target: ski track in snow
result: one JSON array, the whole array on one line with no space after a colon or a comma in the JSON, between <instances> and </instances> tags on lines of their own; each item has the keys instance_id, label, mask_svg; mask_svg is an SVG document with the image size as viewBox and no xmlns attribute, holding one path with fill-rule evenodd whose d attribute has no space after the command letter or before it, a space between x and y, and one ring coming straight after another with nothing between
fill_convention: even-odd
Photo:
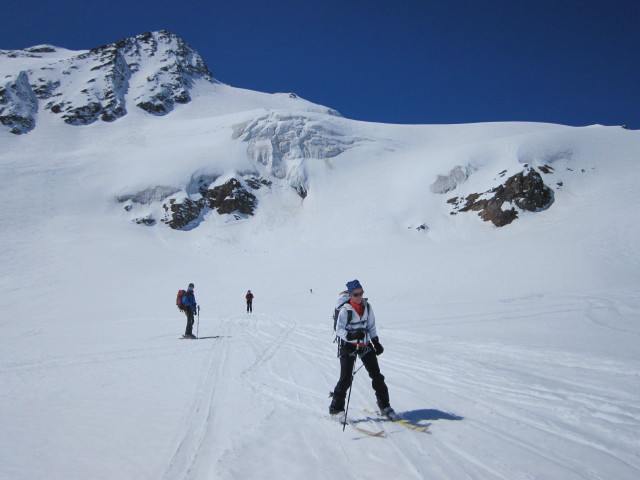
<instances>
[{"instance_id":1,"label":"ski track in snow","mask_svg":"<svg viewBox=\"0 0 640 480\"><path fill-rule=\"evenodd\" d=\"M349 428L343 433L340 426L324 420L329 401L324 394L332 388L339 372L332 345L319 345L317 339L327 333L317 326L303 325L291 318L253 313L245 318L222 321L225 337L206 346L210 349L200 382L188 411L178 446L162 478L202 478L203 472L215 472L217 478L242 478L254 470L242 466L241 457L267 451L267 443L280 441L271 431L278 423L287 444L293 444L310 456L306 478L382 478L391 472L385 459L394 458L395 472L402 472L402 478L492 478L501 479L532 478L525 467L534 468L538 478L605 478L605 471L591 471L585 459L598 457L600 464L611 465L626 479L638 470L638 458L607 446L607 437L615 431L630 443L637 442L635 431L640 424L640 410L626 392L626 399L589 381L595 376L628 375L632 379L639 374L625 365L569 354L552 357L509 345L488 345L472 341L423 342L422 337L399 348L392 343L380 362L399 414L431 423L431 434L422 434L366 414L359 409L375 402L365 369L356 374L350 417L364 426L385 430L386 439L369 438ZM216 412L216 404L232 405L230 379L239 379L250 389L250 403L267 405L268 415L250 430L244 430L237 443L225 441L223 449L216 435L222 416L238 417L242 411ZM531 316L552 315L566 308L561 302L528 312ZM465 411L449 413L431 408L436 397L439 403L461 406ZM496 443L508 445L515 458L505 458L491 448ZM353 462L353 444L366 443L366 455ZM591 371L586 380L565 375L564 369ZM336 462L336 454L342 467L334 470L326 465ZM402 412L404 403L418 408ZM536 369L527 369L528 362L536 363ZM426 344L431 354L420 354ZM405 332L399 330L392 335L402 337ZM264 472L270 472L270 465L264 465ZM587 301L586 315L592 307Z\"/></svg>"},{"instance_id":2,"label":"ski track in snow","mask_svg":"<svg viewBox=\"0 0 640 480\"><path fill-rule=\"evenodd\" d=\"M379 362L390 389L392 404L401 416L414 423L431 426L427 435L364 412L374 408L375 400L365 368L356 373L348 417L364 428L385 431L385 438L371 438L349 427L345 430L328 416L329 394L340 372L329 324L289 314L257 313L211 321L200 330L202 340L184 341L163 333L137 345L117 348L113 345L92 351L78 344L78 351L46 352L1 363L0 376L12 384L89 369L97 377L114 368L128 370L137 363L153 361L161 371L181 359L195 371L183 388L191 386L191 395L174 406L180 410L179 421L165 424L156 459L166 450L167 456L149 474L140 466L135 478L191 479L212 478L228 479L277 477L283 468L289 469L284 478L338 479L387 478L526 479L530 478L597 479L633 479L640 470L637 453L640 412L637 397L640 363L577 350L569 351L540 344L545 335L529 344L509 337L475 338L486 328L526 319L553 319L559 330L565 320L581 321L617 338L638 336L633 329L633 305L602 297L561 296L545 298L514 299L489 306L478 306L474 314L452 312L423 320L415 318L393 326L379 314L379 327L386 350ZM51 328L26 326L19 337L29 342L44 340ZM104 478L85 465L74 477ZM290 467L284 460L293 448L297 459ZM117 447L110 447L106 460L119 458Z\"/></svg>"},{"instance_id":3,"label":"ski track in snow","mask_svg":"<svg viewBox=\"0 0 640 480\"><path fill-rule=\"evenodd\" d=\"M629 328L611 327L614 317L627 318L613 301L603 298L560 297L553 299L527 301L527 309L508 302L470 316L454 314L431 319L431 328L417 330L412 320L391 329L379 320L386 349L379 362L389 385L392 401L400 416L431 428L428 435L365 413L364 408L374 409L375 399L365 369L356 373L349 416L362 427L385 432L385 438L372 438L328 419L328 394L337 379L339 365L327 326L284 314L254 314L217 320L201 330L201 334L220 337L186 342L163 334L154 338L153 345L88 352L72 352L3 363L0 375L7 379L35 377L90 367L94 372L151 360L161 369L186 354L198 359L190 401L177 405L182 411L177 430L165 431L164 443L171 452L157 473L137 478L187 479L214 478L250 478L274 476L285 466L286 451L293 448L305 460L294 464L286 478L304 474L305 478L387 478L394 473L402 478L521 479L531 478L604 479L613 471L615 478L632 479L640 468L633 446L639 445L640 409L633 391L640 375L639 364L598 357L585 352L548 352L538 346L482 340L463 334L465 324L475 329L487 322L512 321L520 316L536 318L578 317L616 335L636 334ZM46 328L24 328L25 340L48 334ZM461 334L442 337L428 331L448 324L448 331ZM628 378L629 390L618 380L613 389L609 377ZM508 446L509 456L502 455L496 445ZM244 458L261 459L258 466ZM80 471L78 477L92 473Z\"/></svg>"},{"instance_id":4,"label":"ski track in snow","mask_svg":"<svg viewBox=\"0 0 640 480\"><path fill-rule=\"evenodd\" d=\"M215 431L218 413L215 408L215 401L220 388L224 388L225 367L227 363L229 347L228 339L223 337L217 348L211 348L208 357L208 362L201 377L200 383L193 400L185 414L186 429L182 434L182 438L167 468L161 477L165 479L186 479L194 477L193 472L198 472L199 462L208 460L207 452L214 448Z\"/></svg>"}]
</instances>

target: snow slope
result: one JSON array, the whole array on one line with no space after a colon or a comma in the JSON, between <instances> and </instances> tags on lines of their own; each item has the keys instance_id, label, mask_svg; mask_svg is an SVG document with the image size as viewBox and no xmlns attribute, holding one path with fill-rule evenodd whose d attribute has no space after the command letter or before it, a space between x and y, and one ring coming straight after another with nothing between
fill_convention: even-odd
<instances>
[{"instance_id":1,"label":"snow slope","mask_svg":"<svg viewBox=\"0 0 640 480\"><path fill-rule=\"evenodd\" d=\"M615 127L572 128L558 125L519 123L425 126L370 124L345 119L300 99L240 90L219 84L194 88L193 101L160 118L133 111L112 123L71 126L40 110L36 128L25 136L0 131L0 267L0 379L0 478L21 479L391 478L414 479L636 479L640 472L640 312L639 133ZM324 132L348 147L332 158L316 154L279 157L286 174L269 189L259 189L256 216L239 220L210 212L198 227L187 231L137 225L114 198L159 184L185 188L200 174L275 173L252 155L249 141L233 137L237 127L266 118L286 132ZM352 416L363 428L384 430L386 438L370 438L353 429L345 430L328 416L328 395L339 375L330 317L337 293L353 278L359 278L376 312L384 354L379 358L395 410L408 421L429 426L429 435L383 421L365 411L376 404L364 369L357 373L351 397ZM449 197L487 191L505 170L516 173L526 164L554 167L544 182L554 188L554 203L545 211L523 214L512 224L498 229L471 212L450 215ZM198 341L179 340L185 321L173 305L175 292L194 281L201 310ZM468 167L471 176L445 195L432 192L430 186L457 166ZM309 192L304 201L288 182L293 171L303 174ZM254 291L254 314L243 312L246 289ZM302 131L290 128L300 118Z\"/></svg>"}]
</instances>

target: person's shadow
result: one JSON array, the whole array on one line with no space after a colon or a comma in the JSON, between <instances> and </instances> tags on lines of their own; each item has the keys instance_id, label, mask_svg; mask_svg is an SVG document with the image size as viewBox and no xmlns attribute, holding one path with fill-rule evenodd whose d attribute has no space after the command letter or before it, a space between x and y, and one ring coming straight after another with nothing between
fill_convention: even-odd
<instances>
[{"instance_id":1,"label":"person's shadow","mask_svg":"<svg viewBox=\"0 0 640 480\"><path fill-rule=\"evenodd\" d=\"M421 410L409 410L398 414L401 418L411 423L417 423L423 420L429 421L434 420L453 420L457 421L464 420L464 417L461 417L452 413L443 412L442 410L426 409Z\"/></svg>"},{"instance_id":2,"label":"person's shadow","mask_svg":"<svg viewBox=\"0 0 640 480\"><path fill-rule=\"evenodd\" d=\"M447 420L454 421L460 421L465 418L451 413L441 411L436 409L422 409L416 410L406 411L398 414L400 418L412 424L417 425L425 421Z\"/></svg>"},{"instance_id":3,"label":"person's shadow","mask_svg":"<svg viewBox=\"0 0 640 480\"><path fill-rule=\"evenodd\" d=\"M419 410L413 410L401 412L397 412L398 418L416 427L425 428L429 427L433 421L439 420L460 421L465 418L451 413L441 411L436 409L421 409ZM373 419L369 417L359 421L370 421L381 422L388 421L388 419L378 417Z\"/></svg>"}]
</instances>

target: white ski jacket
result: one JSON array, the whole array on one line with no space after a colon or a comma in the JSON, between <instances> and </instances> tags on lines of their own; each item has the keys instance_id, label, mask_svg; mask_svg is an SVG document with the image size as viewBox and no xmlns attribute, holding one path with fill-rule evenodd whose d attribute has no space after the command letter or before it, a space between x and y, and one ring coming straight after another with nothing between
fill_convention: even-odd
<instances>
[{"instance_id":1,"label":"white ski jacket","mask_svg":"<svg viewBox=\"0 0 640 480\"><path fill-rule=\"evenodd\" d=\"M341 307L336 326L336 335L345 342L356 344L363 341L351 340L347 340L347 334L349 331L363 329L367 331L367 335L363 343L368 343L374 338L378 336L375 321L375 316L371 306L368 302L367 298L362 299L366 309L361 319L358 314L348 302L350 296L346 295L342 295L339 299L336 308L345 301L348 301ZM351 310L351 319L347 325L348 314Z\"/></svg>"}]
</instances>

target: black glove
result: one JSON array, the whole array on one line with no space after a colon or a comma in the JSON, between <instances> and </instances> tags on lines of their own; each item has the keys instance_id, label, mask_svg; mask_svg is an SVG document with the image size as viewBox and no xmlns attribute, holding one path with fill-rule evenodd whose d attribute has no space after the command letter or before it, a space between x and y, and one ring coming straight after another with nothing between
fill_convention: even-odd
<instances>
[{"instance_id":1,"label":"black glove","mask_svg":"<svg viewBox=\"0 0 640 480\"><path fill-rule=\"evenodd\" d=\"M372 339L372 342L374 346L376 355L381 355L384 351L384 349L382 345L380 344L379 339L380 338L376 337Z\"/></svg>"},{"instance_id":2,"label":"black glove","mask_svg":"<svg viewBox=\"0 0 640 480\"><path fill-rule=\"evenodd\" d=\"M365 331L363 330L351 330L353 331L348 331L346 336L347 340L352 340L350 341L359 340L364 340L365 336Z\"/></svg>"}]
</instances>

